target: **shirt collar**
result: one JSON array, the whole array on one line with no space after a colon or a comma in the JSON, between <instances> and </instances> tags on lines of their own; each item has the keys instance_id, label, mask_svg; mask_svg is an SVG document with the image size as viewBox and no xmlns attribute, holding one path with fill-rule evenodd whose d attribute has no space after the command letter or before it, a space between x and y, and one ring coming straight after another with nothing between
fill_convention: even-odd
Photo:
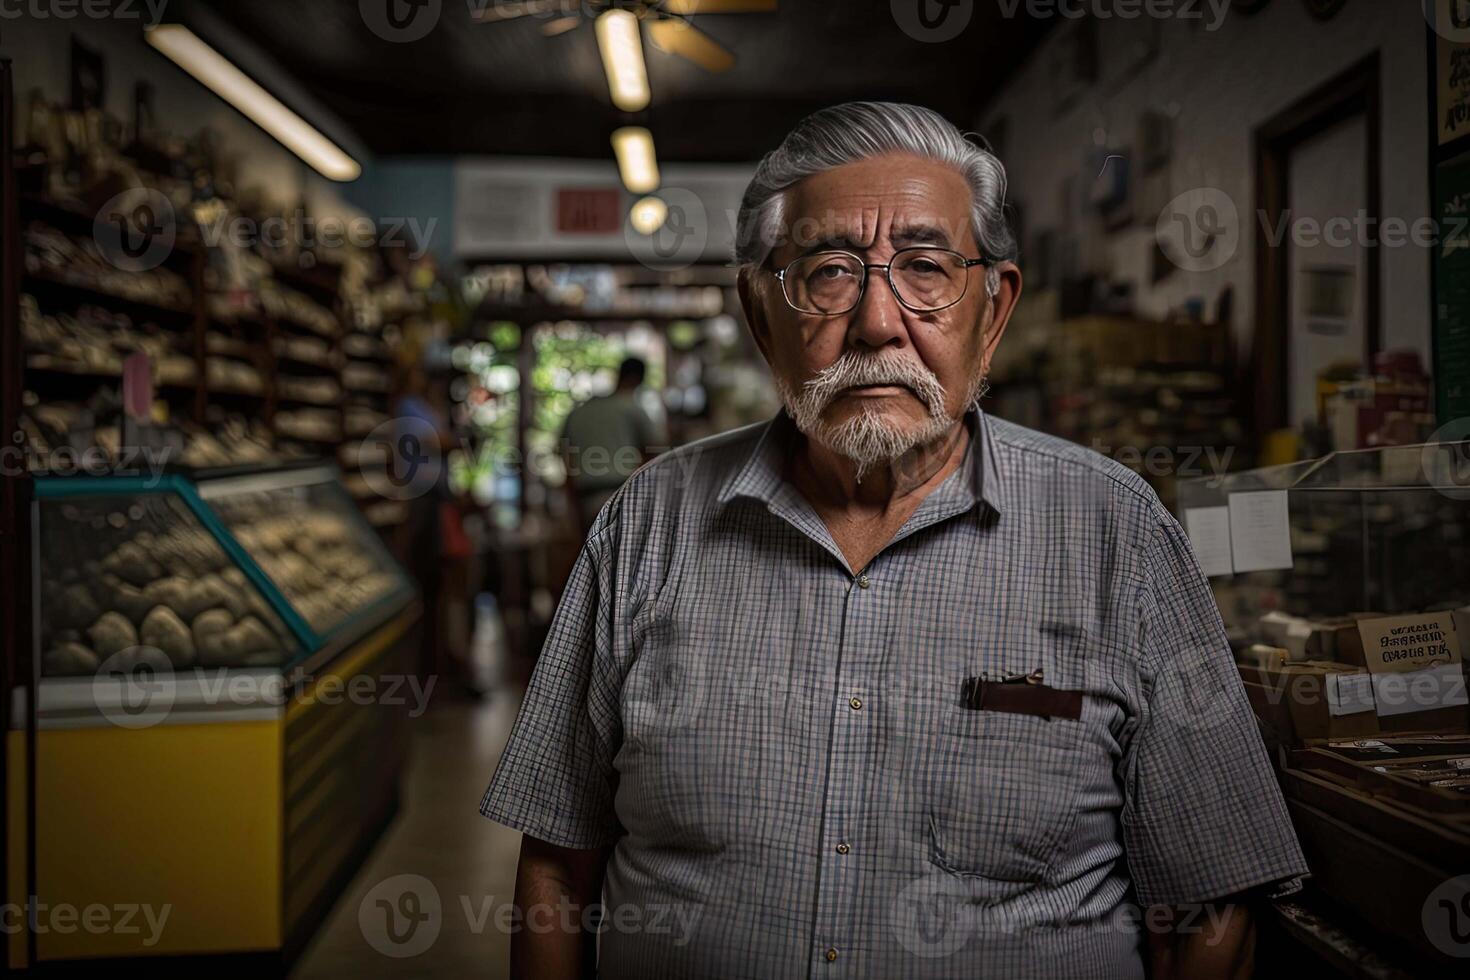
<instances>
[{"instance_id":1,"label":"shirt collar","mask_svg":"<svg viewBox=\"0 0 1470 980\"><path fill-rule=\"evenodd\" d=\"M741 467L726 480L717 499L721 505L740 497L754 498L770 506L786 488L784 472L798 435L795 424L784 408L764 426L760 437ZM963 493L968 495L971 503L985 503L998 514L1002 512L1002 495L1001 475L995 453L994 441L986 415L975 404L967 411L964 421L971 435L963 466Z\"/></svg>"}]
</instances>

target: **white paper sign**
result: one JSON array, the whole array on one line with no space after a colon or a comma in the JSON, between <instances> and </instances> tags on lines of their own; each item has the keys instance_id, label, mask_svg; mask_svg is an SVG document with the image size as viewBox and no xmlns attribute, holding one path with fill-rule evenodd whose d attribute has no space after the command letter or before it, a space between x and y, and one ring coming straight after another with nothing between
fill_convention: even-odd
<instances>
[{"instance_id":1,"label":"white paper sign","mask_svg":"<svg viewBox=\"0 0 1470 980\"><path fill-rule=\"evenodd\" d=\"M1202 508L1185 508L1184 513L1184 523L1194 551L1203 571L1206 576L1228 575L1233 573L1230 527L1230 512L1227 506Z\"/></svg>"},{"instance_id":2,"label":"white paper sign","mask_svg":"<svg viewBox=\"0 0 1470 980\"><path fill-rule=\"evenodd\" d=\"M1233 565L1235 572L1245 572L1291 568L1293 564L1291 548L1287 491L1252 491L1230 494L1229 499L1229 523Z\"/></svg>"},{"instance_id":3,"label":"white paper sign","mask_svg":"<svg viewBox=\"0 0 1470 980\"><path fill-rule=\"evenodd\" d=\"M1330 673L1326 675L1327 683L1326 689L1330 716L1340 716L1360 713L1375 710L1375 705L1371 675L1364 673Z\"/></svg>"},{"instance_id":4,"label":"white paper sign","mask_svg":"<svg viewBox=\"0 0 1470 980\"><path fill-rule=\"evenodd\" d=\"M1413 671L1402 671L1371 674L1378 716L1389 716L1468 704L1464 675L1459 663L1450 663Z\"/></svg>"}]
</instances>

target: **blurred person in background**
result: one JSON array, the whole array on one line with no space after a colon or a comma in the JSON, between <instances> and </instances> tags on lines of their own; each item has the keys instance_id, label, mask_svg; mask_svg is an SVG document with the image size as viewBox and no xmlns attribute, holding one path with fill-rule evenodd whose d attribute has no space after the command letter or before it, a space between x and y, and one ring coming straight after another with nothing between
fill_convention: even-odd
<instances>
[{"instance_id":1,"label":"blurred person in background","mask_svg":"<svg viewBox=\"0 0 1470 980\"><path fill-rule=\"evenodd\" d=\"M615 389L609 395L595 397L575 407L565 421L561 442L567 473L567 487L570 504L583 532L590 528L601 508L630 475L650 457L650 449L661 441L657 425L638 401L637 392L647 373L646 362L630 356L620 364Z\"/></svg>"},{"instance_id":2,"label":"blurred person in background","mask_svg":"<svg viewBox=\"0 0 1470 980\"><path fill-rule=\"evenodd\" d=\"M467 593L467 564L474 554L462 520L468 501L454 493L449 484L448 454L461 444L450 422L449 374L413 362L402 371L399 395L394 406L394 429L388 464L395 469L394 482L406 490L408 517L399 527L396 551L417 583L425 608L419 669L426 683L437 677L442 690L454 690L477 698L480 692L468 662L469 603Z\"/></svg>"}]
</instances>

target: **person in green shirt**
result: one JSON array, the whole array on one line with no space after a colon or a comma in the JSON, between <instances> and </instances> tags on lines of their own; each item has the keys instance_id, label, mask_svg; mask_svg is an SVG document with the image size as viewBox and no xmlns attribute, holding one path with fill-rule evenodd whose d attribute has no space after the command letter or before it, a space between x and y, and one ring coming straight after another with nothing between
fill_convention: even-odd
<instances>
[{"instance_id":1,"label":"person in green shirt","mask_svg":"<svg viewBox=\"0 0 1470 980\"><path fill-rule=\"evenodd\" d=\"M650 449L659 441L658 426L638 402L636 392L646 375L646 363L630 356L620 364L616 389L608 395L595 397L577 406L568 416L564 425L561 443L568 476L567 486L572 509L584 531L589 528L604 504L631 474L651 457Z\"/></svg>"}]
</instances>

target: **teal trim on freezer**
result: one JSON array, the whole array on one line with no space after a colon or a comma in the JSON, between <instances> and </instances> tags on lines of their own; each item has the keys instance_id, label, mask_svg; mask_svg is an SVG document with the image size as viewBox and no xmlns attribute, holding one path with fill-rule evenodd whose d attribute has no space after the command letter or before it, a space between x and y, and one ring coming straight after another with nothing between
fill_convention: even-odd
<instances>
[{"instance_id":1,"label":"teal trim on freezer","mask_svg":"<svg viewBox=\"0 0 1470 980\"><path fill-rule=\"evenodd\" d=\"M301 654L282 666L288 667L319 649L323 642L243 547L238 543L220 519L201 497L193 485L187 483L178 490L180 497L263 596L297 639L302 649Z\"/></svg>"},{"instance_id":2,"label":"teal trim on freezer","mask_svg":"<svg viewBox=\"0 0 1470 980\"><path fill-rule=\"evenodd\" d=\"M176 493L191 486L186 479L176 474L160 476L39 477L34 480L34 491L36 499L55 499L84 496L101 496L149 494L172 492Z\"/></svg>"}]
</instances>

